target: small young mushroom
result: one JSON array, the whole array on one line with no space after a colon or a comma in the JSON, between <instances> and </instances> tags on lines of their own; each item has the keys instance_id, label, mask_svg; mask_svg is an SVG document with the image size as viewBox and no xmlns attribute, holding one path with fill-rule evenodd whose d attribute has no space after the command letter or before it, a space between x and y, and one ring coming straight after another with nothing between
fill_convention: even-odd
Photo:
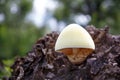
<instances>
[{"instance_id":1,"label":"small young mushroom","mask_svg":"<svg viewBox=\"0 0 120 80\"><path fill-rule=\"evenodd\" d=\"M88 32L82 27L77 24L71 24L69 25L63 29L63 30L58 37L58 38L55 45L55 51L64 53L73 64L79 64L83 62L86 58L89 54L90 55L95 48L95 46L93 40Z\"/></svg>"}]
</instances>

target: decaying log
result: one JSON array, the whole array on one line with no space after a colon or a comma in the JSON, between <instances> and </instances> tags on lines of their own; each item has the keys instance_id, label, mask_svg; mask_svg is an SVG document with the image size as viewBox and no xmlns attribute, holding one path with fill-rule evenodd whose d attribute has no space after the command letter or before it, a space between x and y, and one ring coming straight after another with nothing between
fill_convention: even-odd
<instances>
[{"instance_id":1,"label":"decaying log","mask_svg":"<svg viewBox=\"0 0 120 80\"><path fill-rule=\"evenodd\" d=\"M109 28L107 27L103 29L96 29L96 28L92 26L85 27L91 35L95 43L96 48L94 52L89 56L87 58L82 64L78 65L73 65L64 54L60 53L54 51L54 46L57 38L59 34L57 32L53 32L49 34L48 34L42 38L39 39L34 45L32 50L28 52L27 56L26 56L22 58L17 58L15 62L12 67L13 71L11 77L10 76L9 80L120 80L120 35L116 36L109 33Z\"/></svg>"}]
</instances>

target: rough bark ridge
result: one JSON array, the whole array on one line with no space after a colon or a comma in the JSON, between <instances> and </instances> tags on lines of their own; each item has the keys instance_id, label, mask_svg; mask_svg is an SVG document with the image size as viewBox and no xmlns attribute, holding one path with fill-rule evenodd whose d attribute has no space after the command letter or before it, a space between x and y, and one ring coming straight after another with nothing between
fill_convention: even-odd
<instances>
[{"instance_id":1,"label":"rough bark ridge","mask_svg":"<svg viewBox=\"0 0 120 80\"><path fill-rule=\"evenodd\" d=\"M82 64L78 65L73 65L67 58L64 54L55 52L54 49L54 45L59 34L55 32L48 34L42 38L37 41L33 48L28 54L26 57L16 59L16 60L12 67L13 70L12 75L9 79L10 80L120 80L120 35L116 36L109 34L109 30L108 27L107 27L103 29L96 29L96 28L92 26L85 27L91 35L94 40L96 47L95 51L89 56L87 58Z\"/></svg>"}]
</instances>

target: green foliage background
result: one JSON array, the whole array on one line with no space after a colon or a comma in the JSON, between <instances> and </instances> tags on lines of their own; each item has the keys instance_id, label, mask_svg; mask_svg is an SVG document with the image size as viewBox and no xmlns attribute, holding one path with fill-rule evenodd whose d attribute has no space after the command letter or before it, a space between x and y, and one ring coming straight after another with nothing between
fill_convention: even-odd
<instances>
[{"instance_id":1,"label":"green foliage background","mask_svg":"<svg viewBox=\"0 0 120 80\"><path fill-rule=\"evenodd\" d=\"M88 15L91 17L91 21L86 25L90 24L88 25L92 25L91 24L97 27L104 27L106 25L110 27L112 35L113 34L119 34L120 32L120 0L57 0L59 3L60 4L57 8L54 13L54 17L58 20L56 21L60 22L62 21L68 24L74 22L75 22L74 17L74 16L82 14L83 15Z\"/></svg>"},{"instance_id":2,"label":"green foliage background","mask_svg":"<svg viewBox=\"0 0 120 80\"><path fill-rule=\"evenodd\" d=\"M29 13L32 8L32 2L34 1L30 0L0 0L0 16L1 14L3 18L4 16L4 20L0 22L0 77L5 76L9 76L11 71L10 67L13 63L15 57L18 56L22 56L26 55L27 52L31 49L33 44L34 44L36 40L40 38L44 33L45 29L45 27L40 28L36 27L33 23L25 21L25 18L28 13ZM15 5L17 9L16 13L11 11L11 6L12 6Z\"/></svg>"},{"instance_id":3,"label":"green foliage background","mask_svg":"<svg viewBox=\"0 0 120 80\"><path fill-rule=\"evenodd\" d=\"M31 11L32 7L33 0L0 0L0 16L4 17L5 18L1 21L0 22L0 78L4 76L10 76L10 72L12 71L10 68L10 67L13 63L16 56L24 56L32 47L36 40L37 40L46 33L44 32L48 29L49 25L46 25L46 23L40 28L36 27L36 25L31 22L25 20L25 18L30 11ZM108 25L110 27L112 35L113 34L120 34L120 0L55 0L53 1L57 1L59 4L53 12L52 17L56 19L58 24L63 21L66 25L72 23L76 22L75 21L73 18L77 15L81 15L80 14L84 15L88 15L91 17L91 21L87 24L82 26L90 25L94 25L97 27L103 27L106 25ZM15 5L17 9L17 11L15 12L13 11L12 13L11 9L11 5L12 6Z\"/></svg>"}]
</instances>

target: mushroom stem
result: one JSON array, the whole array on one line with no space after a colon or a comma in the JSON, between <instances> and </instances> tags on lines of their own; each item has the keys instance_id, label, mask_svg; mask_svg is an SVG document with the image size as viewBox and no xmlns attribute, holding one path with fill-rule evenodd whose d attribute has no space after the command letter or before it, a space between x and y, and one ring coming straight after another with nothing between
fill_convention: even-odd
<instances>
[{"instance_id":1,"label":"mushroom stem","mask_svg":"<svg viewBox=\"0 0 120 80\"><path fill-rule=\"evenodd\" d=\"M72 49L73 53L73 54L77 54L79 52L79 48L74 48Z\"/></svg>"},{"instance_id":2,"label":"mushroom stem","mask_svg":"<svg viewBox=\"0 0 120 80\"><path fill-rule=\"evenodd\" d=\"M74 54L74 59L77 57L79 52L79 48L73 48L72 51L73 53L71 54Z\"/></svg>"},{"instance_id":3,"label":"mushroom stem","mask_svg":"<svg viewBox=\"0 0 120 80\"><path fill-rule=\"evenodd\" d=\"M90 52L91 54L93 50L91 49L89 49L85 48L87 49L83 48L72 48L72 54L69 54L67 55L69 60L75 64L79 64L85 60L87 56L85 55L89 55Z\"/></svg>"}]
</instances>

